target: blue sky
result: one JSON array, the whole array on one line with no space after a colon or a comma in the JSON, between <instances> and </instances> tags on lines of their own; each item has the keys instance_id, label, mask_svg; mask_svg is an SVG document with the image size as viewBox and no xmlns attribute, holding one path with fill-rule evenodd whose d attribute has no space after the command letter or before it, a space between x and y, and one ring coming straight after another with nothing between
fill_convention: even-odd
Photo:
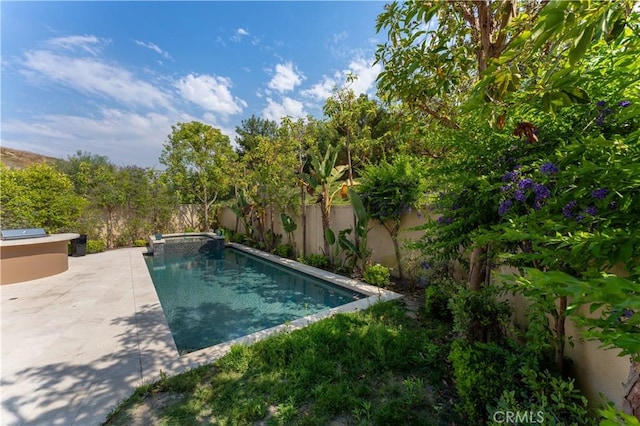
<instances>
[{"instance_id":1,"label":"blue sky","mask_svg":"<svg viewBox=\"0 0 640 426\"><path fill-rule=\"evenodd\" d=\"M351 87L358 93L375 94L375 79L381 68L373 64L376 45L384 40L384 35L375 33L376 16L383 11L384 2L2 2L1 7L1 145L63 158L80 150L106 156L118 165L158 166L158 159L167 136L175 123L197 120L217 127L233 141L235 126L253 114L278 121L284 115L321 117L323 104L335 85L341 86L348 71L359 77Z\"/></svg>"}]
</instances>

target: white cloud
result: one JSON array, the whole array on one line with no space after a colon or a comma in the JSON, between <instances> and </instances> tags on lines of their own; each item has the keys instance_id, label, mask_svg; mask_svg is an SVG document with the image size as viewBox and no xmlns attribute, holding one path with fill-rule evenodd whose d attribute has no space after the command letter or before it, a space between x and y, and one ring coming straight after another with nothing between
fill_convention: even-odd
<instances>
[{"instance_id":1,"label":"white cloud","mask_svg":"<svg viewBox=\"0 0 640 426\"><path fill-rule=\"evenodd\" d=\"M169 95L154 85L139 79L131 72L118 66L108 64L98 59L87 57L73 57L62 55L46 50L38 50L25 53L25 58L22 64L26 69L22 72L33 74L41 78L59 83L83 93L107 97L127 105L136 105L148 107L154 107L161 106L170 109L170 102Z\"/></svg>"},{"instance_id":2,"label":"white cloud","mask_svg":"<svg viewBox=\"0 0 640 426\"><path fill-rule=\"evenodd\" d=\"M242 39L242 37L250 35L250 33L246 30L242 28L238 28L233 36L230 37L230 41L231 40L235 42L240 42Z\"/></svg>"},{"instance_id":3,"label":"white cloud","mask_svg":"<svg viewBox=\"0 0 640 426\"><path fill-rule=\"evenodd\" d=\"M168 59L172 59L168 52L165 51L155 44L151 42L146 43L142 41L134 40L136 44L154 51L159 54Z\"/></svg>"},{"instance_id":4,"label":"white cloud","mask_svg":"<svg viewBox=\"0 0 640 426\"><path fill-rule=\"evenodd\" d=\"M349 63L348 68L331 76L324 75L321 81L313 85L308 89L302 91L301 94L316 101L323 102L332 95L334 87L342 88L346 86L350 87L356 95L365 94L370 94L375 88L375 81L381 70L380 64L373 65L373 61L362 58L357 58ZM353 82L347 84L347 75L351 74L357 77Z\"/></svg>"},{"instance_id":5,"label":"white cloud","mask_svg":"<svg viewBox=\"0 0 640 426\"><path fill-rule=\"evenodd\" d=\"M144 167L157 165L163 144L171 131L171 126L180 121L185 122L195 119L185 114L165 114L153 113L141 114L134 111L104 108L91 116L85 117L74 115L51 114L31 121L8 121L3 124L3 145L64 158L80 150L107 156L111 162L122 165L136 165ZM47 142L44 153L42 142L45 138ZM7 134L11 137L8 141Z\"/></svg>"},{"instance_id":6,"label":"white cloud","mask_svg":"<svg viewBox=\"0 0 640 426\"><path fill-rule=\"evenodd\" d=\"M382 69L379 63L374 65L372 60L366 60L362 58L350 62L348 71L358 77L352 84L351 87L356 95L369 93L373 89L375 88L375 81Z\"/></svg>"},{"instance_id":7,"label":"white cloud","mask_svg":"<svg viewBox=\"0 0 640 426\"><path fill-rule=\"evenodd\" d=\"M275 74L268 84L268 87L282 93L293 90L297 86L301 84L302 80L306 78L304 75L296 70L291 62L276 65Z\"/></svg>"},{"instance_id":8,"label":"white cloud","mask_svg":"<svg viewBox=\"0 0 640 426\"><path fill-rule=\"evenodd\" d=\"M85 35L79 36L75 35L73 36L59 37L50 39L44 42L49 48L69 50L75 51L79 49L95 56L100 51L103 45L108 43L108 40L100 39L93 35Z\"/></svg>"},{"instance_id":9,"label":"white cloud","mask_svg":"<svg viewBox=\"0 0 640 426\"><path fill-rule=\"evenodd\" d=\"M206 110L222 114L226 116L240 113L247 104L244 100L233 96L229 90L232 85L231 81L227 78L217 76L205 75L195 76L191 74L178 81L176 86L183 98L202 107Z\"/></svg>"},{"instance_id":10,"label":"white cloud","mask_svg":"<svg viewBox=\"0 0 640 426\"><path fill-rule=\"evenodd\" d=\"M327 76L323 76L322 80L314 85L309 89L304 90L300 93L306 97L312 98L318 101L324 101L331 96L333 90L338 84L339 73L331 77Z\"/></svg>"},{"instance_id":11,"label":"white cloud","mask_svg":"<svg viewBox=\"0 0 640 426\"><path fill-rule=\"evenodd\" d=\"M303 103L289 97L284 97L280 103L277 102L268 96L267 101L267 106L263 109L262 114L264 118L275 121L279 123L282 117L289 116L295 118L299 118L305 115Z\"/></svg>"}]
</instances>

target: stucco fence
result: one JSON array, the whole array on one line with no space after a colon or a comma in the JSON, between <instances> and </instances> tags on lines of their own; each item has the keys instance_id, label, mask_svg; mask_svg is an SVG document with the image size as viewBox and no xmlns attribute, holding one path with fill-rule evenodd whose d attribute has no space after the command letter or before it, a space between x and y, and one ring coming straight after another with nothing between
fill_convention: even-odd
<instances>
[{"instance_id":1,"label":"stucco fence","mask_svg":"<svg viewBox=\"0 0 640 426\"><path fill-rule=\"evenodd\" d=\"M391 268L391 273L397 276L398 269L392 242L389 234L383 226L374 221L370 221L369 225L371 229L368 235L367 246L372 252L372 262L379 263ZM324 245L322 224L320 207L316 205L306 205L306 246L304 251L307 255L315 253L320 254ZM350 205L337 205L332 207L330 217L330 226L337 237L339 231L354 226L353 212ZM243 222L238 220L237 216L228 208L221 208L218 217L218 222L221 226L239 232L245 233ZM404 215L401 224L401 229L408 229L423 224L425 220L415 210ZM301 214L293 217L298 227L293 234L299 252L302 253L303 231ZM274 232L283 236L283 243L287 241L287 235L283 228L279 213L274 216ZM417 240L423 233L419 231L401 231L399 237L402 246L402 240ZM402 255L406 258L410 254L402 247ZM267 215L267 223L270 224L270 217Z\"/></svg>"},{"instance_id":2,"label":"stucco fence","mask_svg":"<svg viewBox=\"0 0 640 426\"><path fill-rule=\"evenodd\" d=\"M567 344L566 355L573 360L573 366L578 384L594 407L605 401L612 401L622 410L624 397L627 392L624 385L628 377L630 366L630 357L618 357L619 350L602 350L598 341L585 342L581 339L580 332L572 321L568 320L566 326L566 337L573 340L573 347ZM379 263L392 269L392 274L397 275L397 264L391 238L385 228L375 221L370 221L367 245L372 253L372 262ZM306 210L306 254L322 253L323 241L323 234L320 208L316 205L307 205ZM330 219L331 228L335 233L353 226L353 212L350 205L338 205L332 207ZM526 327L525 313L529 302L521 296L505 296L514 308L513 323L519 329ZM229 208L223 208L219 211L218 222L223 227L244 233L243 223ZM429 213L425 211L419 213L415 209L403 216L400 229L408 229L424 224ZM416 255L403 247L403 241L419 239L423 235L423 231L401 231L399 235L402 259ZM301 215L296 215L294 219L298 225L294 235L295 241L300 251L303 239ZM283 241L287 241L285 233L279 215L274 220L274 231L283 235ZM460 271L456 271L456 275L463 278Z\"/></svg>"}]
</instances>

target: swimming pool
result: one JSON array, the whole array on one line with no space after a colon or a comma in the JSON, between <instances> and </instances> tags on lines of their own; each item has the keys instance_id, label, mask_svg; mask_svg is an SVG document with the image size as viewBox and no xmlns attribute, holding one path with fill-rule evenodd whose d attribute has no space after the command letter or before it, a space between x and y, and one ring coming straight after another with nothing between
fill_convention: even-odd
<instances>
[{"instance_id":1,"label":"swimming pool","mask_svg":"<svg viewBox=\"0 0 640 426\"><path fill-rule=\"evenodd\" d=\"M332 284L322 279L305 274L234 248L226 248L222 251L156 256L145 256L145 260L176 345L181 355L224 342L368 297L362 292Z\"/></svg>"}]
</instances>

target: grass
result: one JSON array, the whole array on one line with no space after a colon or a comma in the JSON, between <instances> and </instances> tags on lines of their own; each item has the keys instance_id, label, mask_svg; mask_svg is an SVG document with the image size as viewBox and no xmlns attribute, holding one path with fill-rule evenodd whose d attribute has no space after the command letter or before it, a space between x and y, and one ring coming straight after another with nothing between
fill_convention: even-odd
<instances>
[{"instance_id":1,"label":"grass","mask_svg":"<svg viewBox=\"0 0 640 426\"><path fill-rule=\"evenodd\" d=\"M298 424L303 425L347 424L364 425L412 424L419 425L449 424L453 419L453 409L449 406L444 378L451 375L446 359L449 352L448 326L433 322L424 327L407 317L402 302L389 302L376 305L364 312L338 315L293 332L280 334L250 346L234 346L229 353L215 363L197 368L173 377L162 376L158 382L139 387L130 398L122 402L108 417L106 425L130 425L135 408L159 395L167 394L175 396L157 412L157 424L196 425L204 424L237 425L253 424L274 425Z\"/></svg>"}]
</instances>

